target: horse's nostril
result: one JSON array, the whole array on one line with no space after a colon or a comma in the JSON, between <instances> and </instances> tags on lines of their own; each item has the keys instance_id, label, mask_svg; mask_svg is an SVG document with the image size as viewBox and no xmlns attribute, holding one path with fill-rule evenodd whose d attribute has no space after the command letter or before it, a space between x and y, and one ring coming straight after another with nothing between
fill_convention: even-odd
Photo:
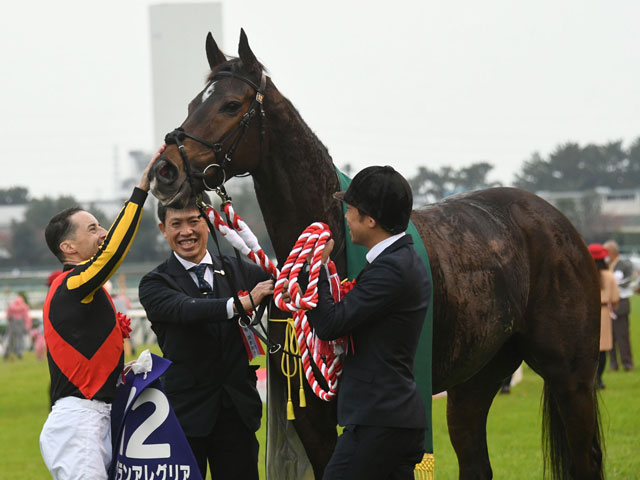
<instances>
[{"instance_id":1,"label":"horse's nostril","mask_svg":"<svg viewBox=\"0 0 640 480\"><path fill-rule=\"evenodd\" d=\"M174 166L171 162L164 159L160 159L156 164L155 169L155 173L158 180L164 183L172 183L177 179L178 175L178 171L175 165Z\"/></svg>"},{"instance_id":2,"label":"horse's nostril","mask_svg":"<svg viewBox=\"0 0 640 480\"><path fill-rule=\"evenodd\" d=\"M169 174L169 170L170 170L167 165L165 165L161 167L158 173L160 175L164 177L168 176Z\"/></svg>"}]
</instances>

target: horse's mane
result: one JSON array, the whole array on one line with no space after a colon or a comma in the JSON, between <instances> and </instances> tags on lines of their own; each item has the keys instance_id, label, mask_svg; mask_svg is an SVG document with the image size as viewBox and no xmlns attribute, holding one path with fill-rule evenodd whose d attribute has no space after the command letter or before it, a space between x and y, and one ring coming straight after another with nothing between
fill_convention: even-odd
<instances>
[{"instance_id":1,"label":"horse's mane","mask_svg":"<svg viewBox=\"0 0 640 480\"><path fill-rule=\"evenodd\" d=\"M284 101L299 122L303 129L305 134L311 139L314 146L316 148L321 152L323 157L327 159L333 165L333 160L327 148L305 121L302 117L297 109L289 99L283 96L282 97Z\"/></svg>"}]
</instances>

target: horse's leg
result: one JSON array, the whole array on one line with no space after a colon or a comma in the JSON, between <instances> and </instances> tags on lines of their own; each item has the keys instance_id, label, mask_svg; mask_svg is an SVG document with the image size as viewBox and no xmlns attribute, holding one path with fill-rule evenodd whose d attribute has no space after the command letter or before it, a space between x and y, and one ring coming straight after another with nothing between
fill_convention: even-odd
<instances>
[{"instance_id":1,"label":"horse's leg","mask_svg":"<svg viewBox=\"0 0 640 480\"><path fill-rule=\"evenodd\" d=\"M293 423L310 461L316 479L322 479L324 471L335 448L337 440L335 401L329 403L322 400L313 393L305 382L306 407L301 408L294 403L294 410L296 418Z\"/></svg>"},{"instance_id":2,"label":"horse's leg","mask_svg":"<svg viewBox=\"0 0 640 480\"><path fill-rule=\"evenodd\" d=\"M504 379L514 372L522 360L516 353L513 342L505 345L492 360L470 379L452 388L447 391L447 419L450 438L458 459L460 479L469 480L492 479L492 470L490 464L486 439L486 426L487 416L492 402Z\"/></svg>"}]
</instances>

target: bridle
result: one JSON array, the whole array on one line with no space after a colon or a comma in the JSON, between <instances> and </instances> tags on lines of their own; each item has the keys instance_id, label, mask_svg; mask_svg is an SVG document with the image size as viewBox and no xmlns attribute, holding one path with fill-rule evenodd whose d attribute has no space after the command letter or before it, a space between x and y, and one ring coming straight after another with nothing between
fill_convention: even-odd
<instances>
[{"instance_id":1,"label":"bridle","mask_svg":"<svg viewBox=\"0 0 640 480\"><path fill-rule=\"evenodd\" d=\"M165 144L175 144L179 151L188 180L194 192L193 178L201 180L206 190L214 190L225 183L227 179L226 168L232 160L232 156L243 136L249 128L252 120L259 110L260 116L260 164L262 163L265 132L265 113L263 103L266 84L266 75L262 71L260 87L247 78L228 71L222 71L217 73L212 77L212 81L219 77L231 77L243 81L255 90L255 96L248 110L242 117L236 127L216 142L211 142L197 136L184 131L180 126L165 136ZM186 150L183 143L185 138L189 138L212 150L214 154L214 161L208 165L200 172L192 171ZM220 169L222 173L221 185L211 186L206 183L206 174L211 169ZM224 151L226 143L230 143L229 148ZM223 155L220 161L218 155Z\"/></svg>"},{"instance_id":2,"label":"bridle","mask_svg":"<svg viewBox=\"0 0 640 480\"><path fill-rule=\"evenodd\" d=\"M223 184L227 181L225 168L232 160L232 156L259 109L260 117L260 163L262 163L265 132L265 114L263 102L265 94L266 82L266 75L262 71L260 87L248 78L226 71L215 73L211 80L221 77L230 77L238 79L252 87L255 91L255 95L248 110L242 117L236 127L216 142L211 142L197 136L184 131L180 126L165 136L165 144L175 144L179 151L192 192L196 191L193 184L194 178L201 180L206 190L215 190L224 202L230 202L231 198L227 195ZM268 303L263 302L258 309L253 305L257 313L255 320L251 321L244 310L237 294L236 282L232 274L233 269L226 265L227 259L222 254L214 227L206 214L206 207L200 195L197 204L200 214L205 220L217 247L219 256L226 270L229 284L232 288L234 303L240 316L240 325L253 331L269 348L270 353L275 353L281 348L281 344L275 344L269 337L266 332L260 333L254 326L259 322ZM185 138L189 138L212 150L214 154L214 161L205 167L201 172L193 171L183 142ZM217 168L221 170L223 175L221 185L211 186L206 183L207 170ZM239 252L235 250L240 267L241 276L244 277L243 262L239 256ZM224 152L224 146L230 142L229 148ZM219 154L223 154L222 161L218 160Z\"/></svg>"}]
</instances>

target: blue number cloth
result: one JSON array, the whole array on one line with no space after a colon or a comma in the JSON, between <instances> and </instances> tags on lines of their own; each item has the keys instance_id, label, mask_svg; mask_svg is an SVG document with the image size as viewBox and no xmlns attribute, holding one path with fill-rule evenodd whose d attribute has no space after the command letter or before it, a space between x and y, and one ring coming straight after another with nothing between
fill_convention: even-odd
<instances>
[{"instance_id":1,"label":"blue number cloth","mask_svg":"<svg viewBox=\"0 0 640 480\"><path fill-rule=\"evenodd\" d=\"M126 382L118 386L111 414L113 455L108 480L203 480L188 442L169 403L159 378L172 365L169 360L151 354L152 366L149 372L136 374L129 372L125 378Z\"/></svg>"}]
</instances>

